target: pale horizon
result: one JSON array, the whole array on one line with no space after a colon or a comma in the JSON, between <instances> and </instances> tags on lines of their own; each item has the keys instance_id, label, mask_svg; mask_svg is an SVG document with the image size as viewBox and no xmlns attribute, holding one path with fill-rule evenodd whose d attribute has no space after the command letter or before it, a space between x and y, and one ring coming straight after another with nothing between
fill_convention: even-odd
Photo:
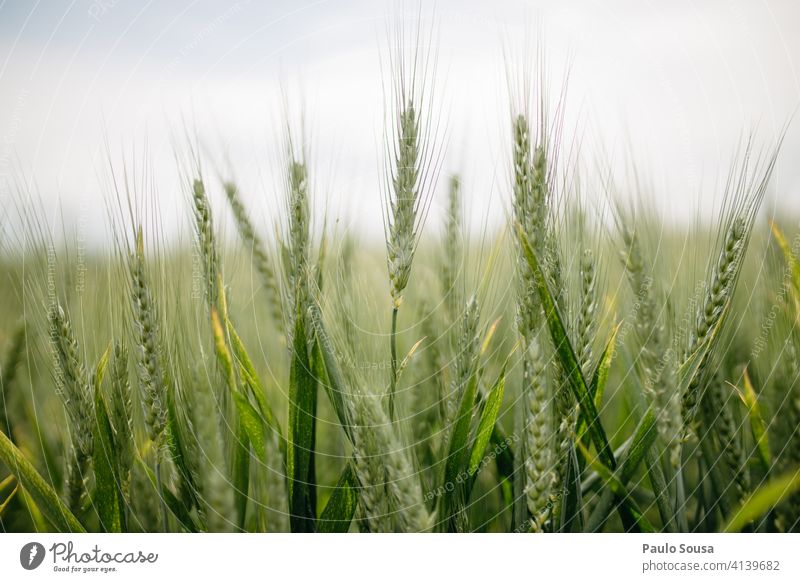
<instances>
[{"instance_id":1,"label":"pale horizon","mask_svg":"<svg viewBox=\"0 0 800 582\"><path fill-rule=\"evenodd\" d=\"M281 204L279 154L283 134L282 99L290 100L293 114L302 108L307 118L316 209L357 228L365 236L379 238L383 109L381 60L385 55L391 24L399 13L414 20L418 5L365 1L255 4L207 2L136 5L119 0L76 3L60 12L21 2L0 1L0 147L0 194L6 222L12 220L14 201L36 195L53 219L58 207L68 225L81 225L89 242L107 242L108 152L117 170L123 159L141 166L145 154L151 165L161 219L169 237L190 224L173 147L184 145L184 126L200 139L205 172L213 177L218 167L230 167L259 226L266 231L279 217ZM525 46L542 44L555 90L569 68L566 141L579 140L581 165L587 176L584 195L600 203L601 167L611 167L623 199L633 197L624 168L632 166L654 186L653 204L669 219L684 223L706 216L744 135L754 130L756 148L768 149L800 105L800 40L789 23L800 21L800 5L791 1L679 3L656 7L634 2L583 2L551 8L547 2L506 2L491 6L476 2L441 1L420 10L426 27L433 26L438 59L437 96L447 141L428 229L437 230L448 173L462 174L466 209L472 230L499 227L508 212L508 105L506 67L526 61ZM800 208L800 128L796 119L789 127L764 210ZM220 188L213 179L212 200L221 203Z\"/></svg>"}]
</instances>

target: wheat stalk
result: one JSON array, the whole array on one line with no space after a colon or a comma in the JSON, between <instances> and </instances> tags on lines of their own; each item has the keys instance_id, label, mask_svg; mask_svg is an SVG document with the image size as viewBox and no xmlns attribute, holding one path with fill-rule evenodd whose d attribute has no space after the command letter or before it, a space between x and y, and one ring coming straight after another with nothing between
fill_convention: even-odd
<instances>
[{"instance_id":1,"label":"wheat stalk","mask_svg":"<svg viewBox=\"0 0 800 582\"><path fill-rule=\"evenodd\" d=\"M87 377L84 365L79 355L77 343L69 320L60 304L56 302L50 309L50 338L56 358L56 375L57 391L69 416L73 446L69 456L65 487L69 508L74 511L80 508L82 496L85 490L85 484L93 451L93 427L94 405L91 383Z\"/></svg>"},{"instance_id":2,"label":"wheat stalk","mask_svg":"<svg viewBox=\"0 0 800 582\"><path fill-rule=\"evenodd\" d=\"M586 376L590 375L593 357L592 350L592 343L596 333L597 323L597 281L595 259L591 249L587 248L583 251L580 266L580 290L579 309L577 319L577 343L576 347L578 360Z\"/></svg>"},{"instance_id":3,"label":"wheat stalk","mask_svg":"<svg viewBox=\"0 0 800 582\"><path fill-rule=\"evenodd\" d=\"M308 275L310 240L310 219L307 170L304 161L291 160L288 173L289 193L289 240L290 276L290 287L295 294L294 301L295 305L301 304L305 301L308 291L307 285Z\"/></svg>"},{"instance_id":4,"label":"wheat stalk","mask_svg":"<svg viewBox=\"0 0 800 582\"><path fill-rule=\"evenodd\" d=\"M167 390L161 361L162 355L160 343L158 317L154 300L149 285L147 276L142 232L140 228L137 235L136 250L130 261L130 273L132 285L132 309L136 332L137 354L137 368L142 397L145 422L149 438L158 449L162 446L165 433L167 410Z\"/></svg>"},{"instance_id":5,"label":"wheat stalk","mask_svg":"<svg viewBox=\"0 0 800 582\"><path fill-rule=\"evenodd\" d=\"M357 427L354 434L356 442L353 453L355 470L361 485L359 492L359 505L371 532L384 533L392 531L391 514L384 487L385 471L379 456L372 456L369 451L375 451L378 447L372 430L368 427Z\"/></svg>"},{"instance_id":6,"label":"wheat stalk","mask_svg":"<svg viewBox=\"0 0 800 582\"><path fill-rule=\"evenodd\" d=\"M436 128L428 122L432 103L431 96L428 92L427 61L423 61L420 53L419 36L414 39L409 56L401 30L395 53L390 60L392 75L392 95L389 115L391 120L386 140L384 214L384 227L387 255L387 264L392 302L390 345L391 370L389 393L389 417L395 419L395 396L398 372L397 349L397 317L410 277L420 235L426 219L439 169L439 152L435 143Z\"/></svg>"},{"instance_id":7,"label":"wheat stalk","mask_svg":"<svg viewBox=\"0 0 800 582\"><path fill-rule=\"evenodd\" d=\"M458 315L458 311L464 303L463 297L457 282L458 276L463 260L463 247L461 231L462 225L462 212L461 183L458 175L453 175L450 179L442 249L441 272L440 270L442 292L445 297L445 303L450 321L454 322Z\"/></svg>"},{"instance_id":8,"label":"wheat stalk","mask_svg":"<svg viewBox=\"0 0 800 582\"><path fill-rule=\"evenodd\" d=\"M534 274L522 254L523 241L517 233L518 260L516 266L518 283L517 325L523 346L523 417L525 486L524 491L530 524L533 531L542 531L549 516L552 490L556 483L551 450L554 436L551 421L553 414L551 407L552 395L549 389L546 366L540 335L543 319L542 307L536 295ZM525 115L519 115L513 119L513 203L514 217L522 232L539 256L544 256L543 250L545 245L548 195L545 147L540 144L532 155L529 124Z\"/></svg>"},{"instance_id":9,"label":"wheat stalk","mask_svg":"<svg viewBox=\"0 0 800 582\"><path fill-rule=\"evenodd\" d=\"M215 239L210 206L202 178L193 180L192 187L192 197L195 220L195 232L203 269L205 285L205 294L209 308L217 306L219 289L218 283L219 279L219 259Z\"/></svg>"},{"instance_id":10,"label":"wheat stalk","mask_svg":"<svg viewBox=\"0 0 800 582\"><path fill-rule=\"evenodd\" d=\"M413 532L431 531L434 524L434 518L425 505L419 478L409 454L409 450L398 437L397 430L384 411L378 396L361 392L356 395L355 409L359 426L369 431L366 435L361 430L362 442L356 441L356 447L362 462L366 462L367 487L378 485L381 481L375 481L376 473L384 472L385 476L384 486L390 497L389 506L393 511L395 525L400 531ZM364 508L368 516L376 517L379 528L385 527L386 523L381 520L382 504L375 505L375 496L381 494L374 489L367 492L367 499ZM379 461L380 465L369 468L369 464Z\"/></svg>"},{"instance_id":11,"label":"wheat stalk","mask_svg":"<svg viewBox=\"0 0 800 582\"><path fill-rule=\"evenodd\" d=\"M86 373L84 365L79 353L78 344L67 316L60 304L56 303L50 311L51 340L57 359L57 382L59 395L71 420L78 458L90 459L93 451L93 401L92 388Z\"/></svg>"},{"instance_id":12,"label":"wheat stalk","mask_svg":"<svg viewBox=\"0 0 800 582\"><path fill-rule=\"evenodd\" d=\"M455 360L454 372L451 383L451 388L446 399L446 427L450 426L455 420L460 401L469 381L477 372L480 345L479 312L477 298L473 295L466 303L461 318Z\"/></svg>"},{"instance_id":13,"label":"wheat stalk","mask_svg":"<svg viewBox=\"0 0 800 582\"><path fill-rule=\"evenodd\" d=\"M234 215L239 233L244 243L250 250L254 267L260 276L267 293L272 318L280 333L284 334L283 315L280 292L276 275L264 243L256 231L241 200L237 186L231 182L225 182L224 189Z\"/></svg>"},{"instance_id":14,"label":"wheat stalk","mask_svg":"<svg viewBox=\"0 0 800 582\"><path fill-rule=\"evenodd\" d=\"M167 419L167 387L161 359L164 355L161 351L157 310L149 285L146 270L143 234L140 226L137 231L135 253L129 258L129 266L131 281L131 299L137 349L137 367L145 424L148 435L155 448L157 485L161 496L161 471ZM162 495L161 502L163 526L168 527L166 503Z\"/></svg>"},{"instance_id":15,"label":"wheat stalk","mask_svg":"<svg viewBox=\"0 0 800 582\"><path fill-rule=\"evenodd\" d=\"M130 473L134 458L133 416L131 387L129 381L128 364L129 356L127 347L124 342L114 341L111 368L111 381L112 387L110 413L112 426L115 433L115 440L117 459L120 470L121 486L127 498L130 482Z\"/></svg>"},{"instance_id":16,"label":"wheat stalk","mask_svg":"<svg viewBox=\"0 0 800 582\"><path fill-rule=\"evenodd\" d=\"M667 330L659 313L659 305L662 293L645 265L644 253L639 235L621 220L621 231L623 243L622 260L630 288L634 295L634 307L636 311L633 320L634 330L639 343L638 363L642 372L644 393L649 402L653 404L656 410L659 434L668 447L671 467L676 471L680 463L680 450L678 438L682 426L680 399L677 386L675 352L667 336Z\"/></svg>"},{"instance_id":17,"label":"wheat stalk","mask_svg":"<svg viewBox=\"0 0 800 582\"><path fill-rule=\"evenodd\" d=\"M739 265L743 256L748 227L744 217L740 216L735 219L727 230L723 246L711 276L711 282L697 315L695 327L691 335L686 353L687 358L708 340L708 334L716 327L732 297ZM703 376L710 358L709 351L702 359L700 368L682 395L682 413L684 426L688 427L694 419L704 388Z\"/></svg>"}]
</instances>

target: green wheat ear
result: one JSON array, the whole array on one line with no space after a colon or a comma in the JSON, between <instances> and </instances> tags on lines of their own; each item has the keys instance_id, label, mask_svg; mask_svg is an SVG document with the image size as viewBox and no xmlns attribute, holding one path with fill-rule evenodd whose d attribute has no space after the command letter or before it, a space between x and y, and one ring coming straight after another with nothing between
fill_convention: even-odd
<instances>
[{"instance_id":1,"label":"green wheat ear","mask_svg":"<svg viewBox=\"0 0 800 582\"><path fill-rule=\"evenodd\" d=\"M79 353L77 341L74 335L70 321L61 305L57 301L50 309L49 317L51 342L56 358L56 380L58 392L70 419L70 432L73 442L68 458L67 476L65 486L69 510L76 511L80 506L83 495L94 448L94 399L92 386Z\"/></svg>"},{"instance_id":2,"label":"green wheat ear","mask_svg":"<svg viewBox=\"0 0 800 582\"><path fill-rule=\"evenodd\" d=\"M547 158L544 144L531 146L529 120L521 113L512 120L512 147L513 169L512 184L514 219L518 225L516 242L518 258L516 264L518 292L517 297L517 325L522 343L522 399L524 492L529 522L533 531L543 531L550 517L552 507L551 496L557 481L554 441L557 427L553 426L553 391L548 378L547 359L543 351L544 338L542 334L544 313L535 292L536 282L533 272L524 257L522 235L542 256L546 240L549 197Z\"/></svg>"},{"instance_id":3,"label":"green wheat ear","mask_svg":"<svg viewBox=\"0 0 800 582\"><path fill-rule=\"evenodd\" d=\"M400 121L396 147L396 157L394 163L394 176L390 201L389 230L387 242L389 277L394 306L399 307L409 280L420 227L420 194L418 181L420 152L419 122L414 104L409 100L399 113Z\"/></svg>"},{"instance_id":4,"label":"green wheat ear","mask_svg":"<svg viewBox=\"0 0 800 582\"><path fill-rule=\"evenodd\" d=\"M57 380L58 390L70 419L77 448L78 458L90 458L93 452L93 400L92 389L82 360L79 354L78 344L69 319L61 305L57 302L50 310L51 339L57 358Z\"/></svg>"},{"instance_id":5,"label":"green wheat ear","mask_svg":"<svg viewBox=\"0 0 800 582\"><path fill-rule=\"evenodd\" d=\"M436 141L436 126L432 116L432 100L427 90L434 80L428 78L427 64L419 53L419 37L405 46L406 38L398 39L400 47L390 60L392 96L387 114L389 121L386 133L386 155L384 161L384 181L383 216L387 266L392 307L389 343L391 368L389 380L388 398L389 418L395 420L395 396L398 380L397 333L398 313L411 277L414 260L438 176L440 151Z\"/></svg>"},{"instance_id":6,"label":"green wheat ear","mask_svg":"<svg viewBox=\"0 0 800 582\"><path fill-rule=\"evenodd\" d=\"M450 177L448 192L448 199L447 210L445 218L440 277L442 292L445 298L445 304L450 322L454 322L458 316L458 312L464 302L458 282L458 275L463 263L462 218L462 200L460 179L456 174Z\"/></svg>"},{"instance_id":7,"label":"green wheat ear","mask_svg":"<svg viewBox=\"0 0 800 582\"><path fill-rule=\"evenodd\" d=\"M203 268L206 298L209 306L214 308L217 304L219 288L217 283L220 269L218 252L213 227L211 210L203 180L199 178L192 181L192 196L194 211L196 237Z\"/></svg>"},{"instance_id":8,"label":"green wheat ear","mask_svg":"<svg viewBox=\"0 0 800 582\"><path fill-rule=\"evenodd\" d=\"M121 341L114 341L111 365L111 396L110 417L115 436L114 442L116 447L117 459L120 469L121 485L124 495L128 495L130 484L130 474L134 459L134 445L132 395L128 369L129 355L126 344Z\"/></svg>"},{"instance_id":9,"label":"green wheat ear","mask_svg":"<svg viewBox=\"0 0 800 582\"><path fill-rule=\"evenodd\" d=\"M720 323L726 308L730 305L745 249L746 240L749 233L745 218L741 216L736 218L728 228L715 266L711 273L711 279L705 296L697 314L695 327L691 335L686 353L687 358L709 342L715 340L708 335ZM702 359L697 373L682 394L682 413L685 427L689 427L693 421L705 389L705 372L709 365L710 355L708 351Z\"/></svg>"},{"instance_id":10,"label":"green wheat ear","mask_svg":"<svg viewBox=\"0 0 800 582\"><path fill-rule=\"evenodd\" d=\"M131 300L137 351L137 368L146 428L150 439L159 452L165 435L167 412L167 392L162 363L163 353L160 344L157 310L147 277L142 228L139 227L136 234L135 253L129 260L131 284Z\"/></svg>"},{"instance_id":11,"label":"green wheat ear","mask_svg":"<svg viewBox=\"0 0 800 582\"><path fill-rule=\"evenodd\" d=\"M304 160L290 159L288 173L288 274L288 282L293 301L293 313L297 312L299 306L306 306L309 290L308 285L311 237L310 230L310 217L308 179L308 173Z\"/></svg>"}]
</instances>

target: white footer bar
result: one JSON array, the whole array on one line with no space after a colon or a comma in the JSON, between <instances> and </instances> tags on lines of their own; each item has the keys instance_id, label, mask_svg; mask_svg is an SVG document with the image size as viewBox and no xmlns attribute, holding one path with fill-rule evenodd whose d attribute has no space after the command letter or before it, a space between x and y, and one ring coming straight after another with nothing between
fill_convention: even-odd
<instances>
[{"instance_id":1,"label":"white footer bar","mask_svg":"<svg viewBox=\"0 0 800 582\"><path fill-rule=\"evenodd\" d=\"M652 535L596 534L540 535L526 534L413 535L167 534L95 534L73 535L1 534L0 539L0 578L4 580L184 580L179 577L189 575L204 580L233 576L257 576L257 580L348 582L360 581L459 580L575 580L585 576L587 580L738 580L765 581L800 580L800 534L656 534Z\"/></svg>"}]
</instances>

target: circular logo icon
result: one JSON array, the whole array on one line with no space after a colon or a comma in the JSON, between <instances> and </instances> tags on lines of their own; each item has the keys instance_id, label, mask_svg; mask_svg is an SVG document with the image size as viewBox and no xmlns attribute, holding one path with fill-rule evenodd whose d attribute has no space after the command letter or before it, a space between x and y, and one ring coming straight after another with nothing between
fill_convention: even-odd
<instances>
[{"instance_id":1,"label":"circular logo icon","mask_svg":"<svg viewBox=\"0 0 800 582\"><path fill-rule=\"evenodd\" d=\"M43 545L37 542L30 542L23 546L20 552L20 562L23 568L27 570L33 570L41 565L45 557L45 549Z\"/></svg>"}]
</instances>

